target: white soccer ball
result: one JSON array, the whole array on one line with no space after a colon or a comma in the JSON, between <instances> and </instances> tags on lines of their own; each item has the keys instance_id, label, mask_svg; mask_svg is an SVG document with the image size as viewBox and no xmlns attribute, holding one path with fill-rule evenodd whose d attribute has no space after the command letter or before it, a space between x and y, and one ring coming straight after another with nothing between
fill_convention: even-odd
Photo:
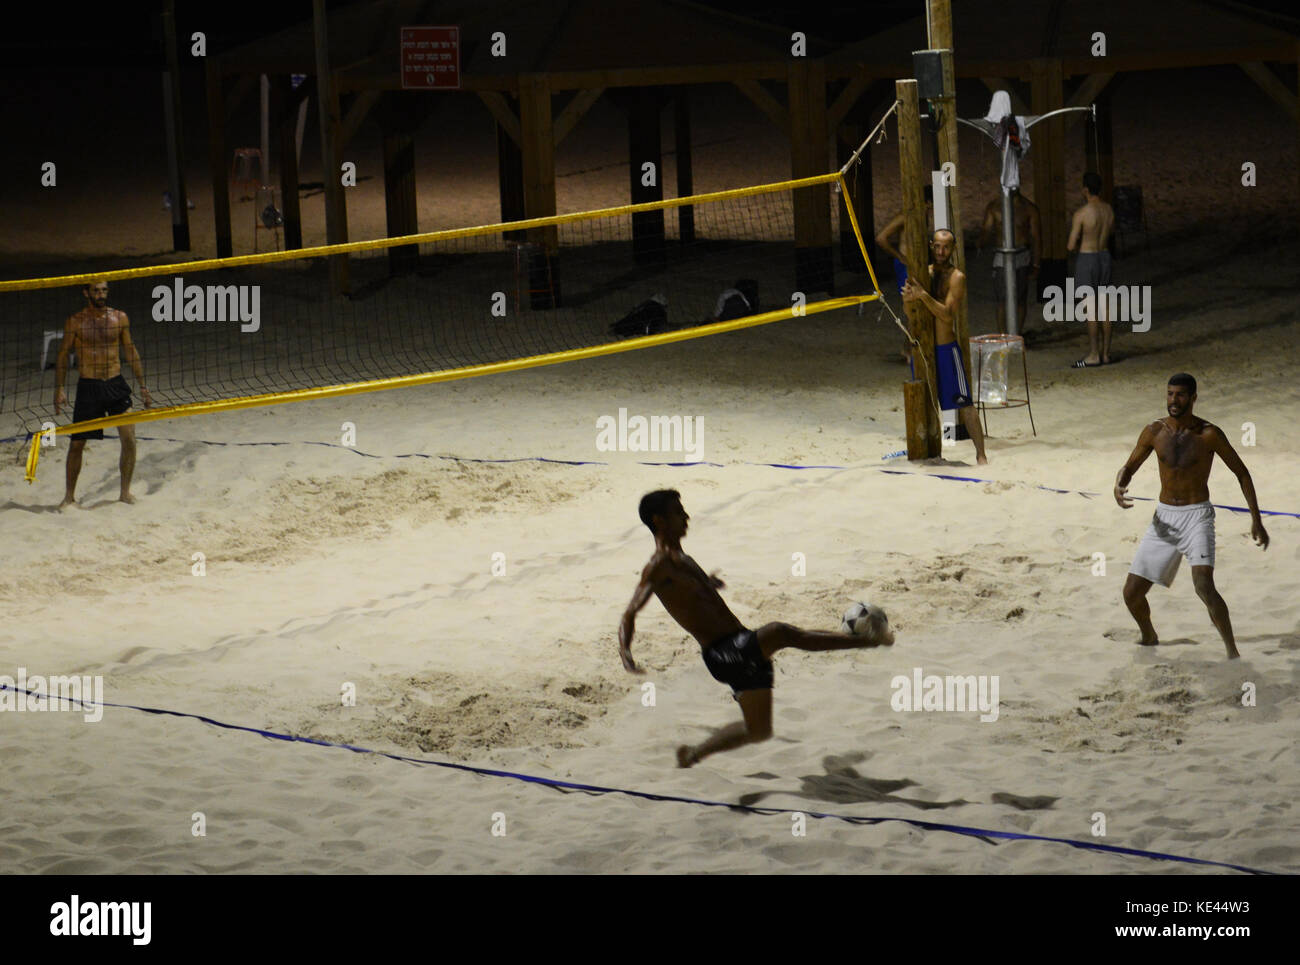
<instances>
[{"instance_id":1,"label":"white soccer ball","mask_svg":"<svg viewBox=\"0 0 1300 965\"><path fill-rule=\"evenodd\" d=\"M840 629L842 633L882 640L889 637L892 644L892 634L889 629L888 618L882 609L874 605L858 602L851 605L843 615Z\"/></svg>"}]
</instances>

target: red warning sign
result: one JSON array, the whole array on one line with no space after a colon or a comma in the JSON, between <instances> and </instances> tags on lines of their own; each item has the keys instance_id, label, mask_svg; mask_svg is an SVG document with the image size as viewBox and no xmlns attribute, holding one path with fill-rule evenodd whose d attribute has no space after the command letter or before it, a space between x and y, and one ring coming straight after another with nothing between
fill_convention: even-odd
<instances>
[{"instance_id":1,"label":"red warning sign","mask_svg":"<svg viewBox=\"0 0 1300 965\"><path fill-rule=\"evenodd\" d=\"M401 88L406 89L460 89L460 69L459 28L455 26L405 26L400 28L400 58Z\"/></svg>"}]
</instances>

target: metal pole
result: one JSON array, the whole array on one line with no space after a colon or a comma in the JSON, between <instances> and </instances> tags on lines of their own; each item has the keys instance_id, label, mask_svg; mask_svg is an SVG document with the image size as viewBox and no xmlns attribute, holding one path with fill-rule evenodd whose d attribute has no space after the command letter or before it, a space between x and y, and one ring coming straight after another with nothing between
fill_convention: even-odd
<instances>
[{"instance_id":1,"label":"metal pole","mask_svg":"<svg viewBox=\"0 0 1300 965\"><path fill-rule=\"evenodd\" d=\"M1012 190L1004 185L1002 189L1002 220L1003 224L1002 237L1003 246L999 250L1003 255L1006 327L1008 334L1014 335L1018 334L1018 321L1016 279L1014 261L1016 252L1015 235L1014 208Z\"/></svg>"}]
</instances>

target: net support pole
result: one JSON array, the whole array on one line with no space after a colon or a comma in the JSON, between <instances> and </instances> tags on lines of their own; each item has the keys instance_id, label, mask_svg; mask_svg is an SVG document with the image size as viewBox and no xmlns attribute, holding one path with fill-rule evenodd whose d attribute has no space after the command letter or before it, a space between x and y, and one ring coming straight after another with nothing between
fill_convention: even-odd
<instances>
[{"instance_id":1,"label":"net support pole","mask_svg":"<svg viewBox=\"0 0 1300 965\"><path fill-rule=\"evenodd\" d=\"M903 79L896 82L896 95L900 104L898 114L898 134L901 188L904 204L903 248L908 257L907 265L908 277L929 289L928 247L925 236L925 207L923 187L927 177L922 160L922 140L917 83L915 79ZM935 457L941 454L941 437L937 414L926 403L918 407L907 402L919 393L923 403L937 388L935 381L935 329L933 317L920 301L904 303L911 333L918 344L913 347L915 378L904 385L904 396L908 458L914 460Z\"/></svg>"},{"instance_id":2,"label":"net support pole","mask_svg":"<svg viewBox=\"0 0 1300 965\"><path fill-rule=\"evenodd\" d=\"M1004 258L1002 274L1004 284L1005 326L1006 332L1012 335L1019 335L1019 309L1014 260L1017 253L1015 234L1014 200L1011 189L1004 185L1001 188L1002 234L1002 246L1000 250ZM1011 149L1009 144L1004 146L1003 153Z\"/></svg>"}]
</instances>

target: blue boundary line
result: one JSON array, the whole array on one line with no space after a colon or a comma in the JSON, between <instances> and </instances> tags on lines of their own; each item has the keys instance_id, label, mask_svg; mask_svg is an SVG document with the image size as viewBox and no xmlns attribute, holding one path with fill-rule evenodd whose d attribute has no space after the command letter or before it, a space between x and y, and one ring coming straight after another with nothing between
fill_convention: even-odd
<instances>
[{"instance_id":1,"label":"blue boundary line","mask_svg":"<svg viewBox=\"0 0 1300 965\"><path fill-rule=\"evenodd\" d=\"M531 462L575 466L607 466L611 463L599 461L558 459L549 457L481 458L421 453L407 453L384 456L365 452L349 446L326 442L309 440L293 442L278 441L236 442L179 439L167 437L136 436L140 441L163 441L177 443L196 443L213 446L272 446L313 445L346 450L364 458L376 459L393 458L419 458L483 464L504 464ZM999 480L878 467L859 467L890 474L905 475L917 475L946 480L976 483L991 483ZM740 465L797 470L846 470L852 467L837 465L804 465L740 461ZM638 465L678 468L706 466L716 468L726 468L728 464L701 461L697 462L637 462ZM1035 484L1036 489L1061 494L1077 494L1089 499L1101 493L1063 489ZM1300 519L1300 512L1275 511L1260 509L1261 516L1286 516ZM1217 508L1239 513L1250 513L1249 508L1222 504L1211 504ZM905 450L884 455L883 460L889 460L905 454ZM1152 497L1129 496L1134 501L1156 502ZM18 441L23 437L0 438L0 443ZM28 433L25 441L29 441L33 433Z\"/></svg>"},{"instance_id":2,"label":"blue boundary line","mask_svg":"<svg viewBox=\"0 0 1300 965\"><path fill-rule=\"evenodd\" d=\"M888 822L898 822L925 830L944 831L977 838L994 845L997 839L1035 841L1064 844L1084 850L1219 867L1256 875L1272 875L1278 873L1236 864L1066 838L985 829L898 817L868 817L786 808L771 808L574 782L464 764L411 757L345 744L285 734L242 725L230 724L201 715L180 711L106 702L95 704L59 695L57 699L92 707L96 706L132 709L150 714L194 719L220 728L256 734L269 739L349 750L355 753L372 754L400 762L453 769L482 776L505 778L548 787L564 792L580 792L595 796L618 794L652 801L690 804L763 815L801 814L818 819L833 819L856 825L873 825ZM49 695L38 694L0 683L0 689L50 699Z\"/></svg>"}]
</instances>

